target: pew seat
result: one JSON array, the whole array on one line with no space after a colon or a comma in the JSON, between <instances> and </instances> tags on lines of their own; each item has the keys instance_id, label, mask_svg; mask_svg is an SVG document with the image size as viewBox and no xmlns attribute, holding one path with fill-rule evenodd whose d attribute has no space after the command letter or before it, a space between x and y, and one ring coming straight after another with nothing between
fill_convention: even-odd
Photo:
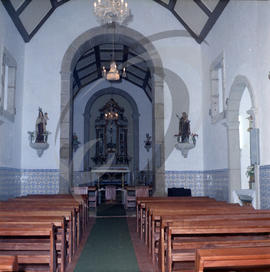
<instances>
[{"instance_id":1,"label":"pew seat","mask_svg":"<svg viewBox=\"0 0 270 272\"><path fill-rule=\"evenodd\" d=\"M214 269L227 268L237 269L246 268L253 268L256 272L258 267L267 267L270 271L270 247L250 247L246 248L225 248L219 249L221 248L209 249L197 249L196 253L195 272L202 272L208 268Z\"/></svg>"},{"instance_id":2,"label":"pew seat","mask_svg":"<svg viewBox=\"0 0 270 272\"><path fill-rule=\"evenodd\" d=\"M17 256L1 256L0 254L0 272L17 271L18 271L18 267Z\"/></svg>"}]
</instances>

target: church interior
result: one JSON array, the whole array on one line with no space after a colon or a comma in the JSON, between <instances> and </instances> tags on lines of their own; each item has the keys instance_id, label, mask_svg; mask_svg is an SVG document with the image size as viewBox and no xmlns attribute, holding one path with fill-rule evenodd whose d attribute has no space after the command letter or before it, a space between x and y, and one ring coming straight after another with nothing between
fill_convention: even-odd
<instances>
[{"instance_id":1,"label":"church interior","mask_svg":"<svg viewBox=\"0 0 270 272\"><path fill-rule=\"evenodd\" d=\"M257 0L1 0L0 9L0 271L77 271L124 272L179 271L185 272L222 271L270 271L270 242L267 234L270 230L270 148L267 144L270 131L267 125L270 99L270 2ZM254 262L249 261L244 252L254 257ZM224 258L222 265L213 256Z\"/></svg>"}]
</instances>

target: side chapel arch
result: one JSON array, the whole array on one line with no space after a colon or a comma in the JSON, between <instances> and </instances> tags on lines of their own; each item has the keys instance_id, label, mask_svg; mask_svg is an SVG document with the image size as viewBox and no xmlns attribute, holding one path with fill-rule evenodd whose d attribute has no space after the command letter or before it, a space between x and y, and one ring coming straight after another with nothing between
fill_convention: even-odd
<instances>
[{"instance_id":1,"label":"side chapel arch","mask_svg":"<svg viewBox=\"0 0 270 272\"><path fill-rule=\"evenodd\" d=\"M134 42L143 47L150 58L146 60L153 64L149 67L153 80L153 87L152 91L153 95L153 115L153 139L153 146L152 150L153 163L154 195L165 195L165 187L164 170L165 166L164 139L164 85L163 81L164 77L162 62L157 50L156 50L151 41L135 30L116 24L115 29L109 28L102 26L93 28L85 32L75 39L66 51L62 61L61 70L61 103L60 132L60 176L59 193L65 193L69 192L72 185L72 147L71 143L72 135L72 119L73 115L72 108L73 103L72 90L72 72L76 64L80 57L86 50L95 46L93 42L95 37L104 37L104 33L112 34L113 32L123 39L124 42L134 46Z\"/></svg>"},{"instance_id":2,"label":"side chapel arch","mask_svg":"<svg viewBox=\"0 0 270 272\"><path fill-rule=\"evenodd\" d=\"M256 117L256 111L254 99L253 90L249 81L246 77L242 75L238 75L234 80L231 87L226 118L227 131L228 143L228 158L229 180L229 198L230 202L233 202L233 192L237 190L241 189L241 170L240 151L239 128L239 114L240 102L245 89L247 88L251 99L252 108L253 116ZM254 124L256 128L256 118L254 118Z\"/></svg>"}]
</instances>

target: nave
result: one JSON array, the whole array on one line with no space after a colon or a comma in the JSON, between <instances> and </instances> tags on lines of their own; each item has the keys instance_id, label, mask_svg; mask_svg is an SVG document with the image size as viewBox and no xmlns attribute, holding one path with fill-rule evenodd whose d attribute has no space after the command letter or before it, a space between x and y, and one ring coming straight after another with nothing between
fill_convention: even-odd
<instances>
[{"instance_id":1,"label":"nave","mask_svg":"<svg viewBox=\"0 0 270 272\"><path fill-rule=\"evenodd\" d=\"M220 201L207 197L136 197L136 210L128 210L123 213L123 207L117 203L103 203L95 209L89 210L84 197L80 195L29 195L0 203L0 219L1 223L0 232L0 271L19 271L82 272L87 271L114 272L118 271L135 272L195 272L212 271L247 272L270 272L270 210L256 210L251 206L242 206Z\"/></svg>"}]
</instances>

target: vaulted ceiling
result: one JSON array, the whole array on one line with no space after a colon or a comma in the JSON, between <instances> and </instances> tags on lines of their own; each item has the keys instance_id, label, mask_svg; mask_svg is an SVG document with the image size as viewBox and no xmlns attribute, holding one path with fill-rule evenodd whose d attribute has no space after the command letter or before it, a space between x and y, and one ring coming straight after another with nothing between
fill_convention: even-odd
<instances>
[{"instance_id":1,"label":"vaulted ceiling","mask_svg":"<svg viewBox=\"0 0 270 272\"><path fill-rule=\"evenodd\" d=\"M195 40L199 43L203 41L230 0L150 0L156 2L169 10L186 29ZM54 11L54 10L70 0L1 0L25 42L29 42L31 39L37 32Z\"/></svg>"},{"instance_id":2,"label":"vaulted ceiling","mask_svg":"<svg viewBox=\"0 0 270 272\"><path fill-rule=\"evenodd\" d=\"M119 68L120 69L126 67L126 80L137 86L142 89L143 89L149 100L152 101L152 86L151 73L149 68L149 64L140 56L142 54L135 49L123 44L110 42L106 42L95 46L87 51L81 56L76 65L73 72L73 96L75 97L81 88L101 78L102 78L102 66L106 67L108 71L108 69L112 60L114 60ZM112 37L108 37L107 40L110 41Z\"/></svg>"}]
</instances>

